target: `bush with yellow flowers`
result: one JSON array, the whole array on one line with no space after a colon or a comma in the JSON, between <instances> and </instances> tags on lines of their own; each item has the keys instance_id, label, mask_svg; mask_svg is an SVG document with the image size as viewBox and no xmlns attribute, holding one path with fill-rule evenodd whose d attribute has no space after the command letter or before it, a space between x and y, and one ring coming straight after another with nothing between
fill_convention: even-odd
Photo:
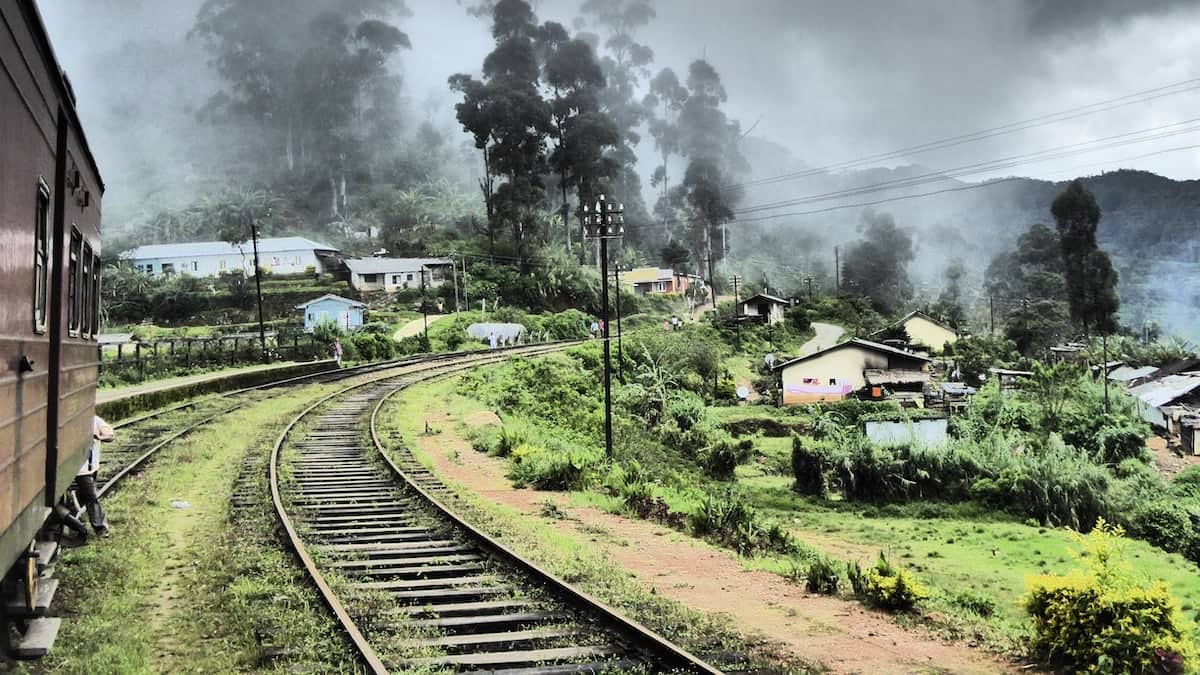
<instances>
[{"instance_id":1,"label":"bush with yellow flowers","mask_svg":"<svg viewBox=\"0 0 1200 675\"><path fill-rule=\"evenodd\" d=\"M1077 535L1080 548L1072 554L1082 565L1066 575L1042 575L1029 579L1024 604L1033 621L1033 648L1050 663L1089 673L1180 673L1193 671L1197 664L1195 646L1187 635L1188 628L1165 584L1160 581L1151 581L1136 573L1126 554L1129 543L1121 527L1110 525L1101 520L1089 535Z\"/></svg>"}]
</instances>

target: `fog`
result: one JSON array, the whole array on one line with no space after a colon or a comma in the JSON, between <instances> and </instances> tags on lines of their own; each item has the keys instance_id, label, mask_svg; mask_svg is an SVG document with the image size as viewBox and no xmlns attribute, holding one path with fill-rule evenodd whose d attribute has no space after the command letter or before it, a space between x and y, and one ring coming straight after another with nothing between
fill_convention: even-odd
<instances>
[{"instance_id":1,"label":"fog","mask_svg":"<svg viewBox=\"0 0 1200 675\"><path fill-rule=\"evenodd\" d=\"M1200 1L1144 0L924 0L901 3L860 0L654 0L657 17L636 36L655 51L651 72L667 66L682 74L693 59L705 58L717 67L729 96L724 110L748 132L742 148L750 162L749 180L826 166L1055 113L1199 78ZM164 205L180 205L202 191L223 138L196 121L195 112L220 86L200 43L187 37L201 0L48 0L40 6L60 59L79 95L79 108L109 188L105 211L120 222ZM1200 106L1199 81L1093 113L929 152L905 152L853 168L903 168L900 174L817 175L747 187L743 207L1027 154L1192 120ZM460 145L469 141L456 124L446 78L456 72L476 73L492 45L486 21L467 13L479 0L407 0L413 15L397 20L413 44L391 63L403 77L403 107L409 129L428 120ZM980 202L936 195L877 207L895 211L899 223L936 236L918 238L918 283L936 287L939 264L952 251L975 262L975 282L986 259L1030 223L999 223L1015 210L999 203L997 213L968 213ZM1142 169L1180 180L1200 178L1197 123L1155 140L1067 152L1047 161L1028 161L956 175L963 182L1017 175L1056 181L1121 168ZM776 226L807 229L822 248L802 255L825 260L832 245L853 239L862 206L824 215L776 217L783 213L838 207L898 194L893 192L741 214L748 228L764 231ZM579 0L533 1L538 16L577 29ZM653 140L643 134L638 171L646 180L655 166ZM947 182L903 191L911 193L959 184ZM1001 228L1001 237L974 238Z\"/></svg>"}]
</instances>

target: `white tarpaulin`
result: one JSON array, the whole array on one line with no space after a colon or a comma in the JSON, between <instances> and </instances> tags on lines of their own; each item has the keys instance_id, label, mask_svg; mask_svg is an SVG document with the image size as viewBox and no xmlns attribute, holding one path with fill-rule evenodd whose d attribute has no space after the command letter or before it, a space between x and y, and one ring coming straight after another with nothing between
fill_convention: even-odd
<instances>
[{"instance_id":1,"label":"white tarpaulin","mask_svg":"<svg viewBox=\"0 0 1200 675\"><path fill-rule=\"evenodd\" d=\"M475 323L466 328L469 335L478 340L487 342L490 336L495 335L499 344L515 344L526 331L524 325L513 323Z\"/></svg>"}]
</instances>

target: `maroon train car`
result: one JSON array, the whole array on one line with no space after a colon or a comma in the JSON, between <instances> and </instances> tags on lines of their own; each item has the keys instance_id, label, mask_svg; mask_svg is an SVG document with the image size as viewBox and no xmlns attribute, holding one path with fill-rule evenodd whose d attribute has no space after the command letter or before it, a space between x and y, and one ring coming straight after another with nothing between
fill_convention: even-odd
<instances>
[{"instance_id":1,"label":"maroon train car","mask_svg":"<svg viewBox=\"0 0 1200 675\"><path fill-rule=\"evenodd\" d=\"M8 571L25 555L49 511L72 481L91 441L98 363L95 338L98 328L101 178L77 117L73 90L59 67L34 0L0 0L0 245L0 530L0 571Z\"/></svg>"}]
</instances>

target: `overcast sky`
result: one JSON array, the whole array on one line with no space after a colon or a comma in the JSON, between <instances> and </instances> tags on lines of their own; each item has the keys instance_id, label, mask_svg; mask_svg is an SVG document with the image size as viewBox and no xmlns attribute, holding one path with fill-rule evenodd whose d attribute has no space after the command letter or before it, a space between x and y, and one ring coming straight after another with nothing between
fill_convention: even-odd
<instances>
[{"instance_id":1,"label":"overcast sky","mask_svg":"<svg viewBox=\"0 0 1200 675\"><path fill-rule=\"evenodd\" d=\"M821 166L1004 124L1200 77L1200 1L1124 0L656 0L658 18L639 36L656 50L655 70L667 65L683 73L691 60L705 55L721 73L729 93L728 112L756 135L782 144L808 165ZM199 52L186 38L198 0L43 0L40 4L61 62L72 76L86 123L115 88L135 97L148 73L96 72L89 60L128 41L160 41L184 53ZM407 0L414 15L402 22L414 45L401 59L412 110L450 125L453 101L445 89L446 76L459 71L476 72L490 45L486 24L450 0ZM943 169L1200 118L1200 89L939 152L909 155L905 160ZM1018 174L1057 179L1125 166L1143 168L1175 178L1200 178L1200 152L1194 149L1114 162L1200 142L1200 131L1170 138L995 171L969 178ZM579 0L542 0L536 3L541 18L572 23ZM178 64L160 75L178 80L181 91L202 77ZM91 139L101 148L120 139Z\"/></svg>"}]
</instances>

